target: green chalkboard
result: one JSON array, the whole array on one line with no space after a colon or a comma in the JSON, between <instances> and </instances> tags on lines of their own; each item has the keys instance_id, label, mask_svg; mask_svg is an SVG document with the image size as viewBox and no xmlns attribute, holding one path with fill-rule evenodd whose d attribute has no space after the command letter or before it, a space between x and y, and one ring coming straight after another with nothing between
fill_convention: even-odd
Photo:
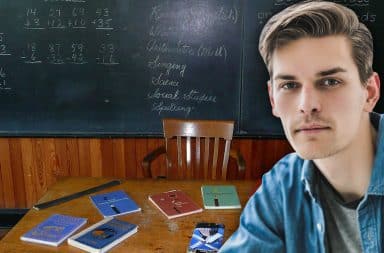
<instances>
[{"instance_id":1,"label":"green chalkboard","mask_svg":"<svg viewBox=\"0 0 384 253\"><path fill-rule=\"evenodd\" d=\"M280 122L272 117L267 95L266 82L268 76L257 50L258 36L265 21L275 12L296 1L209 0L11 0L1 0L0 8L0 136L160 136L162 132L161 119L167 117L201 119L230 119L236 121L235 136L283 137ZM380 0L340 1L356 9L362 19L372 30L375 37L375 68L382 76L384 67L382 46L384 38L380 32L384 23L378 14L384 7ZM384 108L384 104L378 104L378 111Z\"/></svg>"}]
</instances>

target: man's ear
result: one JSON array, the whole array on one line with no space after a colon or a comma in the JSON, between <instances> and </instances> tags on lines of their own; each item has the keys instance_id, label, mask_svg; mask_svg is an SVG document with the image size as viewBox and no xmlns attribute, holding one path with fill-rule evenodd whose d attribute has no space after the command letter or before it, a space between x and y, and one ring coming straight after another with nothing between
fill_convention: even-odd
<instances>
[{"instance_id":1,"label":"man's ear","mask_svg":"<svg viewBox=\"0 0 384 253\"><path fill-rule=\"evenodd\" d=\"M365 90L366 88L367 94L367 96L365 104L364 109L366 112L371 112L374 108L376 104L380 97L380 80L379 76L375 71L368 80L367 79Z\"/></svg>"},{"instance_id":2,"label":"man's ear","mask_svg":"<svg viewBox=\"0 0 384 253\"><path fill-rule=\"evenodd\" d=\"M279 117L277 112L276 111L274 97L273 89L273 85L270 79L267 83L268 87L268 91L269 99L272 109L272 113L275 117Z\"/></svg>"}]
</instances>

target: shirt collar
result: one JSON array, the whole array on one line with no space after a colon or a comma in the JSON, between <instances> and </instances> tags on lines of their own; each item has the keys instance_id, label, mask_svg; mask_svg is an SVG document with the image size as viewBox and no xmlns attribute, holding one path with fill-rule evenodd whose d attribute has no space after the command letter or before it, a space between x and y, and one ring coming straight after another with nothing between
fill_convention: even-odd
<instances>
[{"instance_id":1,"label":"shirt collar","mask_svg":"<svg viewBox=\"0 0 384 253\"><path fill-rule=\"evenodd\" d=\"M376 147L376 152L373 166L371 178L369 187L368 188L367 194L376 195L384 195L384 179L383 181L384 175L384 115L372 114L371 118L373 118L379 116L380 118L377 132Z\"/></svg>"},{"instance_id":2,"label":"shirt collar","mask_svg":"<svg viewBox=\"0 0 384 253\"><path fill-rule=\"evenodd\" d=\"M384 195L384 137L384 118L383 114L371 113L371 121L377 132L376 147L376 151L372 173L369 188L368 186L367 194L372 195ZM304 160L302 167L301 176L301 180L305 186L305 191L309 193L312 198L316 198L317 192L317 176L316 167L312 160Z\"/></svg>"},{"instance_id":3,"label":"shirt collar","mask_svg":"<svg viewBox=\"0 0 384 253\"><path fill-rule=\"evenodd\" d=\"M303 183L305 188L305 192L308 192L311 197L314 198L317 196L317 189L316 191L317 183L317 178L316 167L313 162L312 160L304 160L302 167L301 174L301 180Z\"/></svg>"}]
</instances>

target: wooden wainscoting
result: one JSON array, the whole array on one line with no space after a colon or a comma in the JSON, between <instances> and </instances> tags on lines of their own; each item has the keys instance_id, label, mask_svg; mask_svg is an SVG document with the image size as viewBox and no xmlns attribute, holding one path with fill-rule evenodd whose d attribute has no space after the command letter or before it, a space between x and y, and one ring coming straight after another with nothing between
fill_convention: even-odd
<instances>
[{"instance_id":1,"label":"wooden wainscoting","mask_svg":"<svg viewBox=\"0 0 384 253\"><path fill-rule=\"evenodd\" d=\"M0 208L30 208L45 192L49 186L56 182L57 178L65 176L82 176L131 178L141 178L145 176L141 168L141 160L148 152L163 144L163 138L0 138ZM235 139L234 138L232 145L240 150L245 159L247 170L244 178L251 179L260 178L264 172L268 171L276 161L280 159L284 154L291 152L291 146L284 140ZM160 170L164 162L164 157L152 164Z\"/></svg>"}]
</instances>

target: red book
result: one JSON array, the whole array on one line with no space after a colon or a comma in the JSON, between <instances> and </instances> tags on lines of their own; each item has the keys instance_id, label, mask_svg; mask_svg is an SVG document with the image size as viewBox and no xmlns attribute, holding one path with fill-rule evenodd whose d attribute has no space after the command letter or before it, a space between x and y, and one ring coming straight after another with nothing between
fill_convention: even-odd
<instances>
[{"instance_id":1,"label":"red book","mask_svg":"<svg viewBox=\"0 0 384 253\"><path fill-rule=\"evenodd\" d=\"M170 219L191 214L195 213L202 212L203 209L196 204L187 194L180 190L172 190L170 191L164 192L150 195L148 198L160 211Z\"/></svg>"}]
</instances>

